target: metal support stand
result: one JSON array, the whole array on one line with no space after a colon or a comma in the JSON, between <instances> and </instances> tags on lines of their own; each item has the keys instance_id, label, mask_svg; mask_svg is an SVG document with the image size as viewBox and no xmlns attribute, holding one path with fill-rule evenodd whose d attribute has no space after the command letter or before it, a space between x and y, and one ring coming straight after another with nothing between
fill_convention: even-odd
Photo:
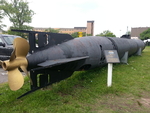
<instances>
[{"instance_id":1,"label":"metal support stand","mask_svg":"<svg viewBox=\"0 0 150 113\"><path fill-rule=\"evenodd\" d=\"M140 56L142 52L142 50L143 49L139 48L136 54L136 55Z\"/></svg>"},{"instance_id":2,"label":"metal support stand","mask_svg":"<svg viewBox=\"0 0 150 113\"><path fill-rule=\"evenodd\" d=\"M125 53L121 60L121 63L123 63L127 64L128 60L128 51L126 52Z\"/></svg>"},{"instance_id":3,"label":"metal support stand","mask_svg":"<svg viewBox=\"0 0 150 113\"><path fill-rule=\"evenodd\" d=\"M108 63L108 69L107 82L107 86L110 87L112 86L112 74L113 64L112 63Z\"/></svg>"},{"instance_id":4,"label":"metal support stand","mask_svg":"<svg viewBox=\"0 0 150 113\"><path fill-rule=\"evenodd\" d=\"M74 71L64 70L63 71L59 70L54 70L45 69L41 70L38 70L34 71L36 70L31 70L30 73L30 77L32 81L32 82L31 86L30 84L31 90L25 93L17 98L18 99L22 98L22 97L27 95L39 89L47 86L60 81L71 76L72 75Z\"/></svg>"}]
</instances>

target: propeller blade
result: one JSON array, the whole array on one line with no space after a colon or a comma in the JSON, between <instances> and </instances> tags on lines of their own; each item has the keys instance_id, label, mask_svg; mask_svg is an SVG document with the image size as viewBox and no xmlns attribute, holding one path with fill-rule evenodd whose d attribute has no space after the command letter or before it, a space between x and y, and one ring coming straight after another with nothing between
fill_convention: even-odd
<instances>
[{"instance_id":1,"label":"propeller blade","mask_svg":"<svg viewBox=\"0 0 150 113\"><path fill-rule=\"evenodd\" d=\"M28 77L30 80L31 86L33 84L29 74L27 70L27 67L25 66L20 66L20 68L21 68L24 73L25 71L25 73Z\"/></svg>"},{"instance_id":2,"label":"propeller blade","mask_svg":"<svg viewBox=\"0 0 150 113\"><path fill-rule=\"evenodd\" d=\"M20 66L20 67L25 74L28 75L29 75L27 69L26 68L28 67L24 66Z\"/></svg>"},{"instance_id":3,"label":"propeller blade","mask_svg":"<svg viewBox=\"0 0 150 113\"><path fill-rule=\"evenodd\" d=\"M11 54L10 59L10 61L12 61L16 58L15 53L15 48Z\"/></svg>"},{"instance_id":4,"label":"propeller blade","mask_svg":"<svg viewBox=\"0 0 150 113\"><path fill-rule=\"evenodd\" d=\"M13 43L14 47L15 56L18 57L26 57L27 53L28 55L29 47L29 43L25 40L27 39L19 38L15 38ZM13 55L13 54L12 53L12 55Z\"/></svg>"},{"instance_id":5,"label":"propeller blade","mask_svg":"<svg viewBox=\"0 0 150 113\"><path fill-rule=\"evenodd\" d=\"M24 80L23 76L19 70L17 69L19 68L14 68L16 69L10 70L8 72L8 83L11 90L15 91L19 89L23 86L24 82Z\"/></svg>"}]
</instances>

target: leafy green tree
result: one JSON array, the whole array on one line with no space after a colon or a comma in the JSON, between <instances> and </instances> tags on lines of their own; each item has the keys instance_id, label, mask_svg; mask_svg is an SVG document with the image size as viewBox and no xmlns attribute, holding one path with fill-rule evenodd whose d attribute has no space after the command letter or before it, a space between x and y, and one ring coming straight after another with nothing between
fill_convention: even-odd
<instances>
[{"instance_id":1,"label":"leafy green tree","mask_svg":"<svg viewBox=\"0 0 150 113\"><path fill-rule=\"evenodd\" d=\"M3 27L7 26L3 24L2 25L3 14L1 10L0 11L0 31L3 31Z\"/></svg>"},{"instance_id":2,"label":"leafy green tree","mask_svg":"<svg viewBox=\"0 0 150 113\"><path fill-rule=\"evenodd\" d=\"M10 2L7 0L0 0L0 10L3 11L4 15L7 16L12 24L11 29L27 30L31 30L32 28L32 27L28 25L24 25L27 24L31 23L32 19L32 17L34 14L34 13L31 9L30 10L28 5L29 3L25 0L10 0ZM17 33L10 32L8 33L15 34Z\"/></svg>"},{"instance_id":3,"label":"leafy green tree","mask_svg":"<svg viewBox=\"0 0 150 113\"><path fill-rule=\"evenodd\" d=\"M150 28L146 30L140 34L140 39L145 40L146 39L150 39Z\"/></svg>"},{"instance_id":4,"label":"leafy green tree","mask_svg":"<svg viewBox=\"0 0 150 113\"><path fill-rule=\"evenodd\" d=\"M78 32L74 32L76 33L72 33L71 35L73 38L77 38L78 36Z\"/></svg>"},{"instance_id":5,"label":"leafy green tree","mask_svg":"<svg viewBox=\"0 0 150 113\"><path fill-rule=\"evenodd\" d=\"M92 34L87 34L87 36L92 36Z\"/></svg>"},{"instance_id":6,"label":"leafy green tree","mask_svg":"<svg viewBox=\"0 0 150 113\"><path fill-rule=\"evenodd\" d=\"M99 36L110 37L116 37L111 31L107 30L106 30L101 33L95 36Z\"/></svg>"},{"instance_id":7,"label":"leafy green tree","mask_svg":"<svg viewBox=\"0 0 150 113\"><path fill-rule=\"evenodd\" d=\"M58 29L49 28L44 31L54 33L59 33L59 29Z\"/></svg>"},{"instance_id":8,"label":"leafy green tree","mask_svg":"<svg viewBox=\"0 0 150 113\"><path fill-rule=\"evenodd\" d=\"M132 33L129 31L127 31L126 34L129 35Z\"/></svg>"}]
</instances>

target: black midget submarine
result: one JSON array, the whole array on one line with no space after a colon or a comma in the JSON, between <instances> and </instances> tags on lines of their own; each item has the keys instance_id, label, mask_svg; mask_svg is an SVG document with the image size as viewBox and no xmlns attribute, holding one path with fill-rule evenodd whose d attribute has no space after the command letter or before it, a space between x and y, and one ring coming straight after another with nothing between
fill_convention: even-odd
<instances>
[{"instance_id":1,"label":"black midget submarine","mask_svg":"<svg viewBox=\"0 0 150 113\"><path fill-rule=\"evenodd\" d=\"M120 61L125 58L125 54L128 58L132 55L140 55L145 46L144 42L138 39L137 40L133 39L117 38L105 37L93 36L89 36L77 38L73 38L68 34L51 33L43 32L30 31L20 30L11 30L14 31L23 32L29 34L29 42L22 38L15 38L13 45L14 49L11 55L10 60L0 62L1 65L4 70L8 71L8 83L11 90L17 90L22 87L24 83L24 79L21 73L19 67L29 76L28 72L30 72L30 78L31 90L27 92L21 96L19 98L38 89L60 81L71 76L74 71L87 70L97 67L101 67L107 64L105 59L104 50L117 50ZM29 52L31 54L26 57Z\"/></svg>"}]
</instances>

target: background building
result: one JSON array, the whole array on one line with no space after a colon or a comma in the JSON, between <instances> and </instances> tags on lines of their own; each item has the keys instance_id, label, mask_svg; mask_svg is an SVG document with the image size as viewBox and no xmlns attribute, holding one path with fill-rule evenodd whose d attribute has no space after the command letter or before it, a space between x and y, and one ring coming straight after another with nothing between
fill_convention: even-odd
<instances>
[{"instance_id":1,"label":"background building","mask_svg":"<svg viewBox=\"0 0 150 113\"><path fill-rule=\"evenodd\" d=\"M131 28L131 38L134 37L138 37L139 38L141 33L150 28L150 27L138 27L136 28Z\"/></svg>"},{"instance_id":2,"label":"background building","mask_svg":"<svg viewBox=\"0 0 150 113\"><path fill-rule=\"evenodd\" d=\"M91 34L93 37L94 33L94 21L87 21L87 34Z\"/></svg>"},{"instance_id":3,"label":"background building","mask_svg":"<svg viewBox=\"0 0 150 113\"><path fill-rule=\"evenodd\" d=\"M93 37L94 33L94 21L87 21L87 27L81 27L67 28L53 28L51 29L59 30L59 33L65 33L72 34L76 32L85 32L87 34L91 34ZM49 28L36 28L38 27L32 29L35 31L38 31L43 32L47 29Z\"/></svg>"}]
</instances>

